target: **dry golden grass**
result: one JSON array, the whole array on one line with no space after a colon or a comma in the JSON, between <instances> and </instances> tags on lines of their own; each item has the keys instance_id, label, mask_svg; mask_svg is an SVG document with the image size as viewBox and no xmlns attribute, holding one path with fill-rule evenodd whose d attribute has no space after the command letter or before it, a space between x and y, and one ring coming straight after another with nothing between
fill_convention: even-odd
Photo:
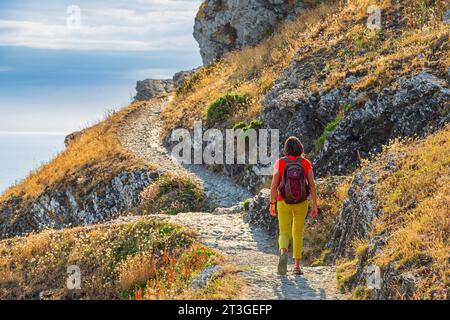
<instances>
[{"instance_id":1,"label":"dry golden grass","mask_svg":"<svg viewBox=\"0 0 450 320\"><path fill-rule=\"evenodd\" d=\"M372 235L388 231L391 235L383 251L375 256L373 261L383 267L394 261L398 263L398 267L405 271L409 270L418 275L420 280L417 287L415 298L419 299L426 298L446 299L449 276L449 262L450 200L450 127L418 143L412 141L405 143L393 143L386 152L395 152L401 155L396 172L382 179L377 189L377 197L384 215L375 221Z\"/></svg>"},{"instance_id":2,"label":"dry golden grass","mask_svg":"<svg viewBox=\"0 0 450 320\"><path fill-rule=\"evenodd\" d=\"M223 257L198 243L195 236L190 232L180 227L144 218L137 222L125 224L105 225L68 229L61 231L48 231L22 238L14 238L0 242L0 299L31 299L38 298L39 293L44 291L50 299L63 299L72 298L75 293L77 298L89 299L137 299L141 298L152 299L190 299L194 297L234 297L242 285L234 275L235 271L225 264ZM209 265L224 264L225 268L224 279L218 278L204 289L195 291L191 289L192 278ZM66 268L71 265L78 265L81 270L81 290L69 291L66 287ZM229 284L226 279L232 279Z\"/></svg>"},{"instance_id":3,"label":"dry golden grass","mask_svg":"<svg viewBox=\"0 0 450 320\"><path fill-rule=\"evenodd\" d=\"M233 52L216 64L201 69L187 91L177 95L163 114L165 136L174 128L181 127L190 128L195 120L204 119L204 110L209 103L230 92L252 95L253 99L247 109L230 117L227 123L231 126L240 121L247 122L260 116L262 98L294 57L300 69L311 70L313 75L298 83L298 87L308 89L314 92L325 92L333 88L343 86L345 77L356 74L360 79L349 88L367 90L376 93L397 80L400 76L428 69L445 78L449 64L448 45L448 28L442 21L442 14L448 7L448 2L443 0L428 2L420 0L395 1L346 0L348 1L327 1L300 14L298 18L279 27L274 35L256 46ZM365 26L368 15L366 11L370 4L375 4L381 8L383 15L383 32L369 31ZM442 40L441 46L434 46Z\"/></svg>"},{"instance_id":4,"label":"dry golden grass","mask_svg":"<svg viewBox=\"0 0 450 320\"><path fill-rule=\"evenodd\" d=\"M418 281L415 290L414 299L448 299L449 268L450 194L450 126L437 133L419 141L411 139L393 141L377 158L370 162L371 169L380 173L376 189L377 204L384 214L375 219L368 236L363 239L355 239L352 245L356 254L355 260L340 262L338 278L343 289L349 286L356 272L356 263L360 260L370 259L366 263L378 265L383 272L389 265L394 264L400 273L412 273ZM379 234L388 234L387 244L372 257L365 257L369 246L369 240ZM402 299L400 288L395 283L391 289L397 299ZM386 164L395 158L396 167L393 172L385 170ZM353 290L358 294L365 290L361 288Z\"/></svg>"},{"instance_id":5,"label":"dry golden grass","mask_svg":"<svg viewBox=\"0 0 450 320\"><path fill-rule=\"evenodd\" d=\"M2 194L0 198L0 202L4 201L13 196L19 196L26 200L38 196L48 187L53 187L75 181L79 178L86 178L88 185L95 185L97 181L104 181L111 178L120 171L126 169L131 169L134 167L143 167L143 163L132 155L122 147L117 137L117 132L122 122L128 114L140 106L143 103L134 103L118 112L112 113L107 119L88 129L83 135L68 146L68 148L55 157L52 161L31 173L28 177Z\"/></svg>"}]
</instances>

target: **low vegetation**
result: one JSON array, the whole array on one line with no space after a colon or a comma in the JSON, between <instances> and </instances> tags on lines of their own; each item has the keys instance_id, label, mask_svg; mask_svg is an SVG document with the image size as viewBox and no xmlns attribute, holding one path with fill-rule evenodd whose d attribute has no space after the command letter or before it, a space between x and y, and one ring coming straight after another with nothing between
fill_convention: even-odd
<instances>
[{"instance_id":1,"label":"low vegetation","mask_svg":"<svg viewBox=\"0 0 450 320\"><path fill-rule=\"evenodd\" d=\"M376 252L374 256L368 258L367 264L374 264L380 267L382 272L394 264L398 272L412 274L416 278L414 299L448 299L449 259L449 244L450 218L448 214L450 203L450 127L447 126L443 131L419 141L411 139L403 141L395 141L385 148L383 154L371 162L374 169L381 173L376 189L376 195L378 204L383 213L380 217L376 218L372 228L367 238L355 241L354 248L359 260L363 259L368 248L370 239L378 235L390 234L382 250ZM391 172L383 169L394 155L395 159L395 170ZM340 270L345 270L345 274L352 274L354 270L348 267L349 262L345 262L341 265ZM391 290L397 298L401 299L399 288L392 287ZM347 279L346 275L340 278Z\"/></svg>"},{"instance_id":2,"label":"low vegetation","mask_svg":"<svg viewBox=\"0 0 450 320\"><path fill-rule=\"evenodd\" d=\"M323 131L323 132L320 136L315 142L317 150L318 149L322 148L321 147L325 142L325 141L330 133L337 127L342 120L344 118L340 115L338 115L335 119L326 125Z\"/></svg>"},{"instance_id":3,"label":"low vegetation","mask_svg":"<svg viewBox=\"0 0 450 320\"><path fill-rule=\"evenodd\" d=\"M192 177L188 176L182 176L170 174L165 174L145 189L141 194L142 202L142 210L143 214L176 214L182 212L196 212L207 210L204 191Z\"/></svg>"},{"instance_id":4,"label":"low vegetation","mask_svg":"<svg viewBox=\"0 0 450 320\"><path fill-rule=\"evenodd\" d=\"M231 115L236 113L245 108L250 104L251 99L250 95L246 94L226 94L218 98L208 105L205 112L206 116L206 120L208 124L212 125L223 121L230 117Z\"/></svg>"},{"instance_id":5,"label":"low vegetation","mask_svg":"<svg viewBox=\"0 0 450 320\"><path fill-rule=\"evenodd\" d=\"M342 263L337 267L336 272L337 281L338 287L341 293L344 293L348 291L355 278L357 275L357 267L358 261L359 260L356 259L348 261Z\"/></svg>"},{"instance_id":6,"label":"low vegetation","mask_svg":"<svg viewBox=\"0 0 450 320\"><path fill-rule=\"evenodd\" d=\"M220 255L198 243L194 234L180 227L144 218L132 223L93 226L59 231L48 231L23 238L14 238L0 242L0 299L72 299L210 299L219 298L228 299L233 297L242 283L235 277L233 269L225 265L224 274L209 283L205 289L193 290L191 284L193 279L208 266L224 265L224 260ZM67 267L77 265L81 272L81 290L70 290L66 287Z\"/></svg>"}]
</instances>

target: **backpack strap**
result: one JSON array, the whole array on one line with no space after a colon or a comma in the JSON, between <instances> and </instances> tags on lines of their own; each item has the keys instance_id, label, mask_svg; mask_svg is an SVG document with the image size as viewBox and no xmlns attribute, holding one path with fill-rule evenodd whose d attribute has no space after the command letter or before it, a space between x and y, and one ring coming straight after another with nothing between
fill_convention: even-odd
<instances>
[{"instance_id":1,"label":"backpack strap","mask_svg":"<svg viewBox=\"0 0 450 320\"><path fill-rule=\"evenodd\" d=\"M286 163L289 162L295 162L299 160L300 161L300 165L301 164L304 158L301 156L300 155L299 159L295 160L291 160L286 156L280 159L283 159Z\"/></svg>"}]
</instances>

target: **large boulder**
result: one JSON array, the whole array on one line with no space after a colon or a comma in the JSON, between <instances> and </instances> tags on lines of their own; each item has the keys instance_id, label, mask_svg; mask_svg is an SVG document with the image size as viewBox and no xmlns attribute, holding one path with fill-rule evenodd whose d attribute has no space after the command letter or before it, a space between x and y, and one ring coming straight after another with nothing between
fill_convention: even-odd
<instances>
[{"instance_id":1,"label":"large boulder","mask_svg":"<svg viewBox=\"0 0 450 320\"><path fill-rule=\"evenodd\" d=\"M174 90L174 82L170 79L165 80L145 79L147 80L138 81L136 87L137 95L136 93L135 100L138 101L143 101L148 100L166 95Z\"/></svg>"},{"instance_id":2,"label":"large boulder","mask_svg":"<svg viewBox=\"0 0 450 320\"><path fill-rule=\"evenodd\" d=\"M200 8L195 20L194 31L194 37L199 43L204 64L209 64L232 50L255 45L272 33L276 25L283 20L296 15L303 5L299 1L279 0L250 0L246 1L234 0L205 0Z\"/></svg>"}]
</instances>

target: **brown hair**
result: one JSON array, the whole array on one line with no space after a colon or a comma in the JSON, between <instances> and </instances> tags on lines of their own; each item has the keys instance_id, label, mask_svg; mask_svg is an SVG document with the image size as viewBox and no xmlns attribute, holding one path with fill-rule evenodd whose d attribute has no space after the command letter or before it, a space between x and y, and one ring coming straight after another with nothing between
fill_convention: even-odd
<instances>
[{"instance_id":1,"label":"brown hair","mask_svg":"<svg viewBox=\"0 0 450 320\"><path fill-rule=\"evenodd\" d=\"M284 152L285 156L302 156L304 152L304 149L302 144L298 138L293 136L292 136L288 138L287 139L284 145Z\"/></svg>"}]
</instances>

